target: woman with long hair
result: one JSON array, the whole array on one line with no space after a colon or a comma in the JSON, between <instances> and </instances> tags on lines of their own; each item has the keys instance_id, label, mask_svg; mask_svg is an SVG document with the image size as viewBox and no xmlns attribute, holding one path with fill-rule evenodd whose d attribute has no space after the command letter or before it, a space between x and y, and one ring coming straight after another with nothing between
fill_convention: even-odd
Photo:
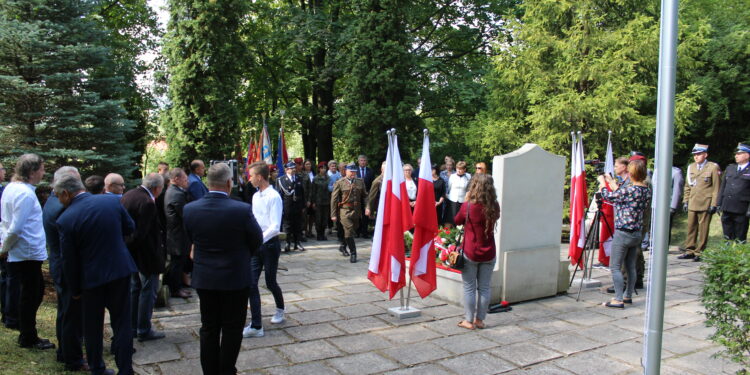
<instances>
[{"instance_id":1,"label":"woman with long hair","mask_svg":"<svg viewBox=\"0 0 750 375\"><path fill-rule=\"evenodd\" d=\"M500 210L492 177L485 174L478 174L471 179L465 199L454 219L457 225L464 224L464 250L465 264L462 270L462 275L464 294L464 319L458 325L465 329L485 328L484 320L489 306L490 296L490 281L495 263L496 251L494 236L495 225L500 216Z\"/></svg>"}]
</instances>

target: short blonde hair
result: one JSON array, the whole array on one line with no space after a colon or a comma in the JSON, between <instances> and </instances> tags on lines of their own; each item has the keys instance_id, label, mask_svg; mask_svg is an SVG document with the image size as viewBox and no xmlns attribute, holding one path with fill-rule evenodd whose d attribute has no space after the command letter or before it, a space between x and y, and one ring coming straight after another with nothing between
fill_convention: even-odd
<instances>
[{"instance_id":1,"label":"short blonde hair","mask_svg":"<svg viewBox=\"0 0 750 375\"><path fill-rule=\"evenodd\" d=\"M467 165L467 163L465 161L461 160L456 163L456 169L466 169Z\"/></svg>"}]
</instances>

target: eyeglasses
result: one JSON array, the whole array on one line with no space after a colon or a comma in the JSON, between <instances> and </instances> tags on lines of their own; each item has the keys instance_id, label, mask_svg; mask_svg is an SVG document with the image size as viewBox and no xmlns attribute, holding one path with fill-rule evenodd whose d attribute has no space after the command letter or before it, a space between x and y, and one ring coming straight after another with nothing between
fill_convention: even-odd
<instances>
[{"instance_id":1,"label":"eyeglasses","mask_svg":"<svg viewBox=\"0 0 750 375\"><path fill-rule=\"evenodd\" d=\"M484 168L482 167L476 167L476 170L484 170Z\"/></svg>"}]
</instances>

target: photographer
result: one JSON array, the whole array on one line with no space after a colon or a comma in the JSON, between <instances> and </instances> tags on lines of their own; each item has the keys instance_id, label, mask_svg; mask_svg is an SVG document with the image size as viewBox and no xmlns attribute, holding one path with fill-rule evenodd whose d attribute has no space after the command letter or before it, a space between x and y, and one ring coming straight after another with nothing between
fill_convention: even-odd
<instances>
[{"instance_id":1,"label":"photographer","mask_svg":"<svg viewBox=\"0 0 750 375\"><path fill-rule=\"evenodd\" d=\"M636 276L636 261L637 253L640 247L642 232L642 218L648 207L651 197L651 190L646 183L647 171L645 164L642 160L632 160L628 165L628 171L631 183L619 187L613 177L609 175L599 176L600 191L604 199L612 203L615 207L615 233L612 241L610 266L616 297L602 305L613 308L624 308L624 303L632 303L632 295L635 288ZM624 261L628 277L627 288L625 291L621 266ZM606 191L605 186L609 187L613 191Z\"/></svg>"}]
</instances>

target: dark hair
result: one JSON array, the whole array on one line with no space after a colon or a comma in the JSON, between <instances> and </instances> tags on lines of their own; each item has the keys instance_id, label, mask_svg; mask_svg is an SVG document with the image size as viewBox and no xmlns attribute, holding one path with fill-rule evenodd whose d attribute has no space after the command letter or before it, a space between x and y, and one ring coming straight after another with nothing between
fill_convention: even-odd
<instances>
[{"instance_id":1,"label":"dark hair","mask_svg":"<svg viewBox=\"0 0 750 375\"><path fill-rule=\"evenodd\" d=\"M497 196L492 177L486 174L475 174L471 179L468 189L467 201L474 203L480 203L483 207L483 213L485 217L485 232L487 235L491 232L500 216L500 211L499 206L497 203Z\"/></svg>"},{"instance_id":2,"label":"dark hair","mask_svg":"<svg viewBox=\"0 0 750 375\"><path fill-rule=\"evenodd\" d=\"M628 165L628 171L630 179L634 182L642 182L646 179L647 173L647 169L644 161L640 160L631 160Z\"/></svg>"},{"instance_id":3,"label":"dark hair","mask_svg":"<svg viewBox=\"0 0 750 375\"><path fill-rule=\"evenodd\" d=\"M260 175L264 180L268 181L270 173L269 167L266 163L261 161L262 162L256 162L250 165L250 170L253 173Z\"/></svg>"},{"instance_id":4,"label":"dark hair","mask_svg":"<svg viewBox=\"0 0 750 375\"><path fill-rule=\"evenodd\" d=\"M28 182L32 174L42 168L43 164L43 160L40 156L35 154L30 153L28 154L24 154L20 156L17 162L14 173L13 181Z\"/></svg>"},{"instance_id":5,"label":"dark hair","mask_svg":"<svg viewBox=\"0 0 750 375\"><path fill-rule=\"evenodd\" d=\"M615 160L615 163L618 163L627 167L630 161L629 158L625 157L620 157Z\"/></svg>"},{"instance_id":6,"label":"dark hair","mask_svg":"<svg viewBox=\"0 0 750 375\"><path fill-rule=\"evenodd\" d=\"M205 164L200 160L196 160L198 159L194 160L190 163L190 170L192 174L194 172L201 166Z\"/></svg>"},{"instance_id":7,"label":"dark hair","mask_svg":"<svg viewBox=\"0 0 750 375\"><path fill-rule=\"evenodd\" d=\"M97 175L94 175L87 177L84 183L87 192L94 194L101 194L104 189L104 177Z\"/></svg>"}]
</instances>

